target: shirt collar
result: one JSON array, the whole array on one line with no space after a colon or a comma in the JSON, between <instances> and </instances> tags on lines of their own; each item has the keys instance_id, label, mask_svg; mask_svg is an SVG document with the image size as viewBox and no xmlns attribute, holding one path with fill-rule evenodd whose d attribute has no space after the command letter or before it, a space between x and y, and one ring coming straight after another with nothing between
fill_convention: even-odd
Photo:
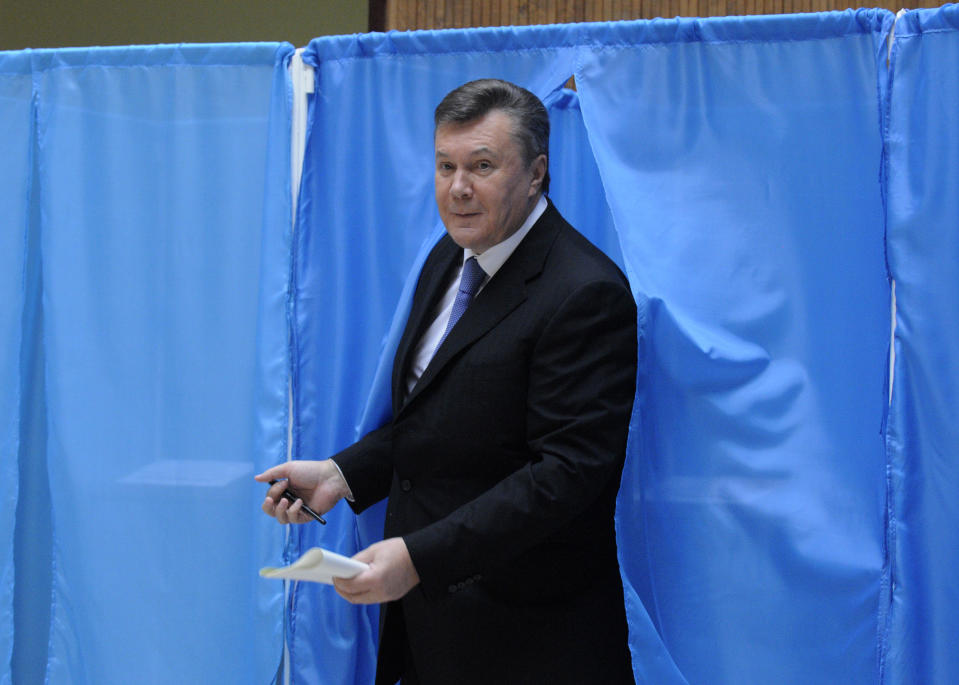
<instances>
[{"instance_id":1,"label":"shirt collar","mask_svg":"<svg viewBox=\"0 0 959 685\"><path fill-rule=\"evenodd\" d=\"M537 203L519 229L506 239L478 255L468 248L464 248L464 261L475 255L480 266L490 279L501 268L535 223L545 211L548 205L546 198L541 194Z\"/></svg>"}]
</instances>

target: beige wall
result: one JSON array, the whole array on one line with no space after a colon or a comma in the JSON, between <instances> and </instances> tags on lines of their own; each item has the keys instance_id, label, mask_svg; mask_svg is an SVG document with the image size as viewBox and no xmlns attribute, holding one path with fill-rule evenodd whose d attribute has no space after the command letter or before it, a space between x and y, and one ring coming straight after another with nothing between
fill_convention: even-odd
<instances>
[{"instance_id":1,"label":"beige wall","mask_svg":"<svg viewBox=\"0 0 959 685\"><path fill-rule=\"evenodd\" d=\"M368 0L208 0L136 0L0 0L0 50L31 48L199 42L288 41L299 47L305 46L311 38L322 35L345 34L365 32L368 27Z\"/></svg>"}]
</instances>

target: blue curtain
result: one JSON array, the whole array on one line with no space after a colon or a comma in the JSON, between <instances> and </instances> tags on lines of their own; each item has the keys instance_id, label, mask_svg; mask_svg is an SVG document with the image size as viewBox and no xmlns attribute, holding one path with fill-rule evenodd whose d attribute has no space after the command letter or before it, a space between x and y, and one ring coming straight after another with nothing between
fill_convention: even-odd
<instances>
[{"instance_id":1,"label":"blue curtain","mask_svg":"<svg viewBox=\"0 0 959 685\"><path fill-rule=\"evenodd\" d=\"M892 595L883 646L886 652L884 683L959 683L959 658L952 639L959 634L959 594L954 573L959 563L959 432L954 412L959 403L959 290L959 125L959 70L959 6L951 5L939 9L908 12L897 23L891 57L891 85L887 108L887 220L889 264L896 286L895 370L887 438L889 487L888 504L889 583Z\"/></svg>"},{"instance_id":2,"label":"blue curtain","mask_svg":"<svg viewBox=\"0 0 959 685\"><path fill-rule=\"evenodd\" d=\"M49 643L19 645L20 661L41 660L49 683L269 682L280 656L282 588L257 578L255 569L279 556L280 539L257 509L263 493L251 474L286 456L287 305L290 235L288 44L41 51L30 55L37 102L37 193L45 378L29 391L43 407L46 450L50 498L33 506L51 507L52 567L47 588L33 586L49 610ZM44 577L32 558L17 558L17 578Z\"/></svg>"},{"instance_id":3,"label":"blue curtain","mask_svg":"<svg viewBox=\"0 0 959 685\"><path fill-rule=\"evenodd\" d=\"M19 461L21 418L21 350L23 314L26 297L25 281L26 251L29 222L32 146L32 79L28 55L21 53L0 53L0 143L0 206L3 210L0 226L0 683L11 683L10 668L14 637L14 537L19 478Z\"/></svg>"},{"instance_id":4,"label":"blue curtain","mask_svg":"<svg viewBox=\"0 0 959 685\"><path fill-rule=\"evenodd\" d=\"M641 311L642 369L628 466L617 515L623 574L651 614L679 670L689 683L876 683L876 634L882 564L883 443L881 437L889 328L889 297L884 259L879 174L881 147L877 87L887 11L848 12L800 17L673 21L619 26L616 45L590 52L576 70L585 118Z\"/></svg>"},{"instance_id":5,"label":"blue curtain","mask_svg":"<svg viewBox=\"0 0 959 685\"><path fill-rule=\"evenodd\" d=\"M430 182L431 109L450 88L472 77L495 76L522 83L546 100L553 120L553 199L588 236L625 265L640 304L642 376L617 524L638 679L649 682L876 682L883 564L884 417L889 315L879 174L882 149L879 96L890 12L853 11L796 17L664 21L377 35L313 41L306 57L318 70L298 224L296 290L297 456L327 456L388 417L388 367L424 252L439 237ZM291 615L293 676L303 682L367 682L372 665L375 612L344 607L327 588L297 588ZM318 543L352 552L379 537L381 510L354 519L343 509L327 529L306 528L292 553ZM575 72L578 95L560 87Z\"/></svg>"}]
</instances>

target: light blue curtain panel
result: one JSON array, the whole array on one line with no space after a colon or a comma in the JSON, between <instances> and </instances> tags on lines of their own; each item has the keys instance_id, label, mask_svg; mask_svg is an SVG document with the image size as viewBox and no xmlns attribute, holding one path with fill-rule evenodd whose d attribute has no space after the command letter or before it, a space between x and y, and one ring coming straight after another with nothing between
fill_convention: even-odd
<instances>
[{"instance_id":1,"label":"light blue curtain panel","mask_svg":"<svg viewBox=\"0 0 959 685\"><path fill-rule=\"evenodd\" d=\"M652 617L681 675L688 683L876 683L883 538L884 457L881 433L889 335L889 297L883 248L883 223L879 175L882 148L877 88L890 14L879 10L826 14L620 24L609 45L586 54L576 73L585 119L641 312L641 379L617 520L623 574Z\"/></svg>"},{"instance_id":2,"label":"light blue curtain panel","mask_svg":"<svg viewBox=\"0 0 959 685\"><path fill-rule=\"evenodd\" d=\"M19 461L21 422L21 348L26 287L25 271L30 199L32 152L32 79L29 57L26 53L0 53L0 184L0 340L0 683L10 683L14 633L14 538L19 476Z\"/></svg>"},{"instance_id":3,"label":"light blue curtain panel","mask_svg":"<svg viewBox=\"0 0 959 685\"><path fill-rule=\"evenodd\" d=\"M949 5L939 9L908 12L897 23L891 57L892 84L888 104L888 187L887 206L889 263L896 286L895 370L887 438L889 465L889 530L891 603L885 640L884 683L944 685L959 682L959 655L955 648L955 636L959 635L959 588L954 580L959 562L959 431L956 418L959 395L959 189L959 5Z\"/></svg>"},{"instance_id":4,"label":"light blue curtain panel","mask_svg":"<svg viewBox=\"0 0 959 685\"><path fill-rule=\"evenodd\" d=\"M47 453L52 521L52 600L46 681L51 684L148 683L266 683L271 679L281 652L282 586L257 578L256 569L279 556L280 538L258 510L264 492L251 475L285 455L286 285L289 272L289 115L285 63L292 49L284 43L52 51L34 55L37 90Z\"/></svg>"}]
</instances>

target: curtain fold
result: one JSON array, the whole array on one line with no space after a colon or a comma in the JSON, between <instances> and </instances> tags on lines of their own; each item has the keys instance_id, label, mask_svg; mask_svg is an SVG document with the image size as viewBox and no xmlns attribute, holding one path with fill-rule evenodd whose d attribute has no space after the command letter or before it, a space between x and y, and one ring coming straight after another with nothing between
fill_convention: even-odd
<instances>
[{"instance_id":1,"label":"curtain fold","mask_svg":"<svg viewBox=\"0 0 959 685\"><path fill-rule=\"evenodd\" d=\"M897 22L891 56L887 133L887 221L889 266L896 285L895 371L887 435L889 486L889 530L891 603L883 643L884 683L945 685L959 681L959 659L951 638L959 633L959 591L953 578L959 561L959 507L955 493L959 487L959 430L956 426L955 408L959 403L959 356L955 342L959 337L959 157L959 71L959 6L949 5L938 9L906 12Z\"/></svg>"},{"instance_id":2,"label":"curtain fold","mask_svg":"<svg viewBox=\"0 0 959 685\"><path fill-rule=\"evenodd\" d=\"M288 44L277 47L270 96L259 259L258 298L255 327L255 369L252 390L253 409L251 445L254 469L258 472L288 458L290 411L289 407L292 364L290 325L293 214L292 177L287 171L292 167L293 88L289 71L294 49ZM266 668L282 663L285 640L283 618L286 589L272 581L259 583L256 587L252 638L258 650L255 676L258 680ZM278 556L285 546L285 531L278 531L274 520L258 515L253 528L253 568L276 565ZM250 505L257 513L265 495L263 485L253 488Z\"/></svg>"},{"instance_id":3,"label":"curtain fold","mask_svg":"<svg viewBox=\"0 0 959 685\"><path fill-rule=\"evenodd\" d=\"M623 268L623 257L613 219L605 199L604 189L583 121L580 98L578 92L562 87L545 96L544 102L550 117L550 197L568 221Z\"/></svg>"},{"instance_id":4,"label":"curtain fold","mask_svg":"<svg viewBox=\"0 0 959 685\"><path fill-rule=\"evenodd\" d=\"M276 460L286 439L282 418L258 425L257 410L264 396L285 397L285 282L290 268L281 227L290 223L288 115L281 104L271 141L270 102L291 46L274 44L48 51L37 54L39 163L48 462L53 521L53 591L47 683L268 682L281 652L278 609L282 587L266 587L254 570L278 554L279 537L257 510L263 493L251 474ZM265 348L273 354L270 388L262 387ZM286 145L287 153L270 153L270 146Z\"/></svg>"},{"instance_id":5,"label":"curtain fold","mask_svg":"<svg viewBox=\"0 0 959 685\"><path fill-rule=\"evenodd\" d=\"M21 363L26 285L26 251L30 214L30 198L33 143L32 77L28 53L0 53L0 197L0 207L4 208L0 225L0 683L10 683L14 638L14 547L15 519L18 497L22 410L21 399L22 370Z\"/></svg>"},{"instance_id":6,"label":"curtain fold","mask_svg":"<svg viewBox=\"0 0 959 685\"><path fill-rule=\"evenodd\" d=\"M884 408L889 299L884 260L879 175L882 144L878 121L877 69L888 11L853 11L800 17L762 17L619 24L612 42L582 50L576 73L583 113L641 313L641 371L627 466L617 512L619 549L627 591L645 605L681 674L689 683L875 683L882 544L883 449L880 431ZM672 682L672 663L637 649L638 670L662 667L647 682ZM634 629L646 614L629 616Z\"/></svg>"}]
</instances>

